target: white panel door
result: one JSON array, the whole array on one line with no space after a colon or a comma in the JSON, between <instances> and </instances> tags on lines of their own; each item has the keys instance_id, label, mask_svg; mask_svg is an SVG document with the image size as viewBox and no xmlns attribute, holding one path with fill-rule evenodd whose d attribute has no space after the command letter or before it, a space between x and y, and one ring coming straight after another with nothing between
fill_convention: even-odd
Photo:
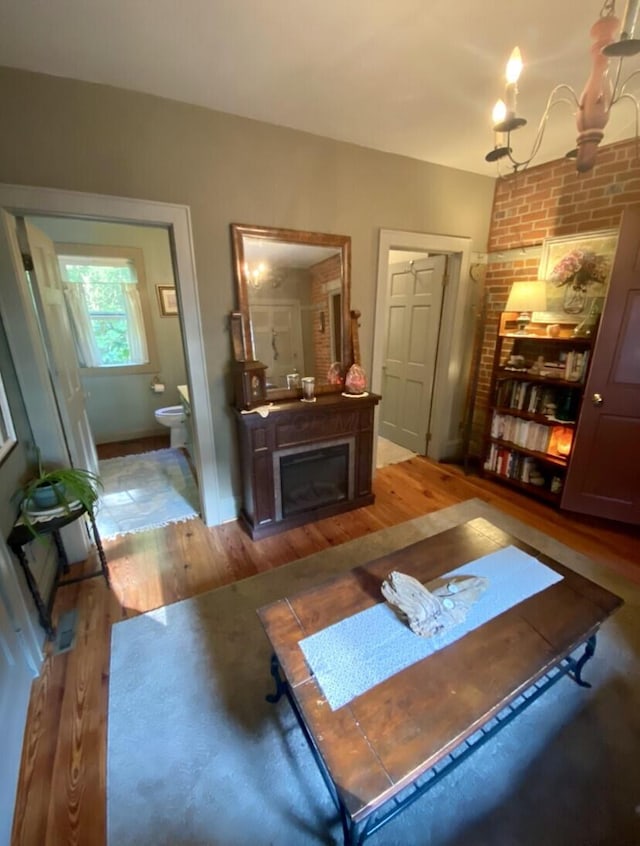
<instances>
[{"instance_id":1,"label":"white panel door","mask_svg":"<svg viewBox=\"0 0 640 846\"><path fill-rule=\"evenodd\" d=\"M42 319L42 327L53 385L63 423L69 451L73 465L98 473L98 459L85 405L84 396L70 322L64 296L64 289L54 245L46 235L27 221L18 217L17 222L19 237L28 244L28 250L33 263L33 270L29 272L33 281L34 295L38 300L38 309Z\"/></svg>"},{"instance_id":2,"label":"white panel door","mask_svg":"<svg viewBox=\"0 0 640 846\"><path fill-rule=\"evenodd\" d=\"M429 257L415 262L389 265L386 325L386 349L383 366L379 434L391 441L419 454L425 454L434 378L444 284L446 256Z\"/></svg>"},{"instance_id":3,"label":"white panel door","mask_svg":"<svg viewBox=\"0 0 640 846\"><path fill-rule=\"evenodd\" d=\"M300 304L291 302L251 303L251 318L255 358L267 366L267 380L270 386L287 388L286 375L296 370L304 376L304 358L302 345Z\"/></svg>"}]
</instances>

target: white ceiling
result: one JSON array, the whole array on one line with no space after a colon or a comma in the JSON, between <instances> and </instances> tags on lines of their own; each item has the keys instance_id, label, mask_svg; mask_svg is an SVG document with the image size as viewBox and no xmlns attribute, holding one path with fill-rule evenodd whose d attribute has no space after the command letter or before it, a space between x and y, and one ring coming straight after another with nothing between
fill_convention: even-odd
<instances>
[{"instance_id":1,"label":"white ceiling","mask_svg":"<svg viewBox=\"0 0 640 846\"><path fill-rule=\"evenodd\" d=\"M526 65L520 81L519 111L530 125L513 136L514 154L524 158L551 88L563 81L580 91L590 71L588 31L602 8L599 0L543 0L484 3L477 0L237 0L48 0L0 0L0 64L145 92L477 173L495 175L497 169L483 160L493 143L489 113L502 92L504 66L514 44L520 47ZM574 120L568 107L559 107L550 122L538 162L559 158L575 145ZM614 108L605 140L606 144L634 134L634 114L630 102ZM621 18L625 7L618 1L618 13Z\"/></svg>"}]
</instances>

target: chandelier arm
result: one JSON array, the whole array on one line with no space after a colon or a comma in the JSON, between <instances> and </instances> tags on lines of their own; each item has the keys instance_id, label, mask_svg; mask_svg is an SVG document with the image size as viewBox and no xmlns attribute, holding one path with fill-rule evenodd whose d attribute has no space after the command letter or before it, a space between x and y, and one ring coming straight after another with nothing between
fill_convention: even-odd
<instances>
[{"instance_id":1,"label":"chandelier arm","mask_svg":"<svg viewBox=\"0 0 640 846\"><path fill-rule=\"evenodd\" d=\"M633 74L623 82L621 86L620 85L620 80L622 69L622 58L620 58L617 63L617 67L615 75L615 79L612 86L611 98L608 110L609 112L614 104L615 104L624 90L625 86ZM619 85L621 88L618 93Z\"/></svg>"},{"instance_id":2,"label":"chandelier arm","mask_svg":"<svg viewBox=\"0 0 640 846\"><path fill-rule=\"evenodd\" d=\"M635 77L640 76L640 70L636 70L629 75L622 84L619 94L612 100L611 105L613 105L617 102L624 97L635 97L631 93L626 91L626 87L631 81Z\"/></svg>"},{"instance_id":3,"label":"chandelier arm","mask_svg":"<svg viewBox=\"0 0 640 846\"><path fill-rule=\"evenodd\" d=\"M539 123L535 138L528 158L522 161L517 160L511 155L510 140L510 132L507 137L507 156L516 170L526 168L537 154L541 145L548 120L552 109L556 106L561 104L565 104L571 107L576 107L580 104L573 88L563 83L555 87L549 95L545 109ZM554 99L556 95L561 89L570 92L572 99L564 97Z\"/></svg>"},{"instance_id":4,"label":"chandelier arm","mask_svg":"<svg viewBox=\"0 0 640 846\"><path fill-rule=\"evenodd\" d=\"M571 87L562 83L554 89L550 96L544 113L541 120L532 149L532 153L529 161L536 155L540 148L542 142L545 129L552 109L556 106L561 104L565 104L571 107L579 107L579 102L575 93ZM572 96L572 100L563 97L553 100L554 95L561 89L565 89L570 92Z\"/></svg>"},{"instance_id":5,"label":"chandelier arm","mask_svg":"<svg viewBox=\"0 0 640 846\"><path fill-rule=\"evenodd\" d=\"M635 116L635 137L637 142L639 136L640 122L639 111L640 113L640 105L637 100L635 96L628 92L624 92L620 94L617 102L624 99L629 100L633 103Z\"/></svg>"}]
</instances>

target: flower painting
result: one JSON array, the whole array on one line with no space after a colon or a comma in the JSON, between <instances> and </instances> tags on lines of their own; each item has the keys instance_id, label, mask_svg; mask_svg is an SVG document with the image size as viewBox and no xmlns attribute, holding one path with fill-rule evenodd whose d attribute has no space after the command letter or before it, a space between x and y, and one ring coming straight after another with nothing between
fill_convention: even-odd
<instances>
[{"instance_id":1,"label":"flower painting","mask_svg":"<svg viewBox=\"0 0 640 846\"><path fill-rule=\"evenodd\" d=\"M608 230L583 235L544 240L538 277L546 281L547 309L550 314L545 318L566 322L579 322L589 313L601 312L609 282L617 238L617 230Z\"/></svg>"}]
</instances>

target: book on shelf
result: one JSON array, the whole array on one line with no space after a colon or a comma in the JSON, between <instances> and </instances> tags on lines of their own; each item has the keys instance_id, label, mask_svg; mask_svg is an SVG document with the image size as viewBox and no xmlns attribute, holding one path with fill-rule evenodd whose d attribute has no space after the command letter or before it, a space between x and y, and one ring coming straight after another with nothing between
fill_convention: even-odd
<instances>
[{"instance_id":1,"label":"book on shelf","mask_svg":"<svg viewBox=\"0 0 640 846\"><path fill-rule=\"evenodd\" d=\"M494 410L491 425L491 437L498 440L502 440L531 451L547 453L551 439L553 428L550 424L542 423L510 415L504 415Z\"/></svg>"}]
</instances>

